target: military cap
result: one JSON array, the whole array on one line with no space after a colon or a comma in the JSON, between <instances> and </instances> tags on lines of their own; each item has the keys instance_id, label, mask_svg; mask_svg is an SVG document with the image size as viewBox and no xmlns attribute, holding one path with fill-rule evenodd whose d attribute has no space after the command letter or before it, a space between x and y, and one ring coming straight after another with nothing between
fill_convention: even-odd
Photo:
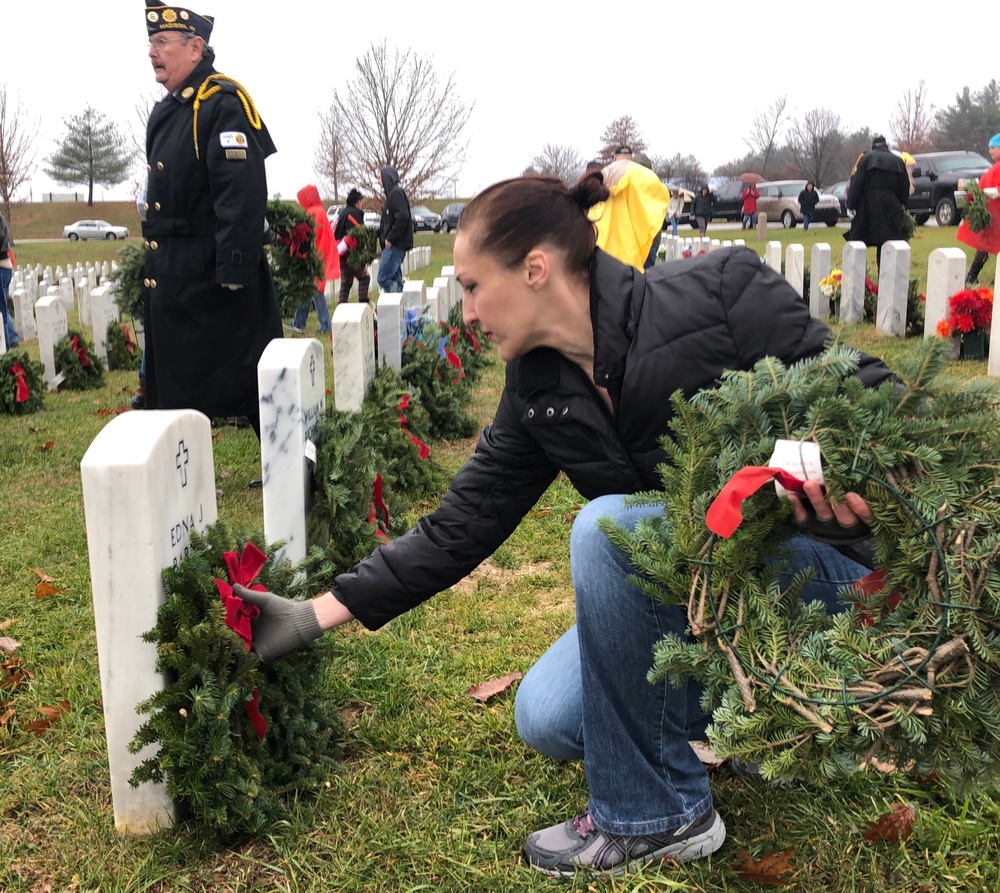
<instances>
[{"instance_id":1,"label":"military cap","mask_svg":"<svg viewBox=\"0 0 1000 893\"><path fill-rule=\"evenodd\" d=\"M202 15L181 7L148 3L144 1L147 33L151 35L159 32L168 31L182 32L192 36L199 36L208 43L214 23L214 17Z\"/></svg>"}]
</instances>

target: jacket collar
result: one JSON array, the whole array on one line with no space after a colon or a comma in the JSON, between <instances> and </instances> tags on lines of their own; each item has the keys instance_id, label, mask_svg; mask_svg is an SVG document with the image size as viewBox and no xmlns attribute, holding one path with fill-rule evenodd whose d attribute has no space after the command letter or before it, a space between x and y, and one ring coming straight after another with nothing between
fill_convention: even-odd
<instances>
[{"instance_id":1,"label":"jacket collar","mask_svg":"<svg viewBox=\"0 0 1000 893\"><path fill-rule=\"evenodd\" d=\"M610 391L618 391L623 381L629 348L635 332L635 320L641 307L645 278L634 268L624 264L600 249L596 249L591 265L590 307L594 334L594 382ZM559 386L562 357L558 352L547 347L532 351L517 361L516 388L518 395L524 397L540 389L550 389Z\"/></svg>"}]
</instances>

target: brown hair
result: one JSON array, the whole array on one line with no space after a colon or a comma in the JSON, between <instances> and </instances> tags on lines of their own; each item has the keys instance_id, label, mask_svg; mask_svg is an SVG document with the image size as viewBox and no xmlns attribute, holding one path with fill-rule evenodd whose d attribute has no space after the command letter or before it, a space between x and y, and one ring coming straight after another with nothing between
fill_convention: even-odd
<instances>
[{"instance_id":1,"label":"brown hair","mask_svg":"<svg viewBox=\"0 0 1000 893\"><path fill-rule=\"evenodd\" d=\"M470 201L462 211L462 232L472 239L474 250L490 254L500 266L511 269L520 264L531 250L543 244L551 245L563 253L566 270L570 273L587 274L596 245L596 229L587 216L588 209L611 195L599 170L585 173L575 187L568 187L562 179L549 176L526 176L505 180L489 186Z\"/></svg>"}]
</instances>

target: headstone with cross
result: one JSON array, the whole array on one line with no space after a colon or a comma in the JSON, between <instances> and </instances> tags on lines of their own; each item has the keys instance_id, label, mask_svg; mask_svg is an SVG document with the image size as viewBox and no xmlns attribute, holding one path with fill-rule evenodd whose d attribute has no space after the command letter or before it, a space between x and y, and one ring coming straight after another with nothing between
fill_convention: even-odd
<instances>
[{"instance_id":1,"label":"headstone with cross","mask_svg":"<svg viewBox=\"0 0 1000 893\"><path fill-rule=\"evenodd\" d=\"M194 410L132 412L114 418L95 438L80 462L113 806L117 830L148 834L175 821L176 809L163 784L147 783L133 789L128 782L133 770L156 751L147 748L133 755L127 749L142 721L135 706L166 686L166 678L156 670L156 644L143 642L141 636L154 627L164 596L161 572L189 555L191 534L217 521L217 511L210 421Z\"/></svg>"},{"instance_id":2,"label":"headstone with cross","mask_svg":"<svg viewBox=\"0 0 1000 893\"><path fill-rule=\"evenodd\" d=\"M328 533L314 505L314 471L316 460L316 438L320 422L326 411L326 397L323 347L318 340L276 338L269 343L258 363L258 383L260 406L264 530L267 542L285 541L285 545L276 554L276 560L287 559L295 565L304 558L312 545L325 545Z\"/></svg>"},{"instance_id":3,"label":"headstone with cross","mask_svg":"<svg viewBox=\"0 0 1000 893\"><path fill-rule=\"evenodd\" d=\"M65 307L59 295L55 294L40 298L35 307L35 315L38 331L40 358L43 365L43 378L49 390L55 391L64 379L63 373L57 371L55 363L55 345L67 339L68 327Z\"/></svg>"}]
</instances>

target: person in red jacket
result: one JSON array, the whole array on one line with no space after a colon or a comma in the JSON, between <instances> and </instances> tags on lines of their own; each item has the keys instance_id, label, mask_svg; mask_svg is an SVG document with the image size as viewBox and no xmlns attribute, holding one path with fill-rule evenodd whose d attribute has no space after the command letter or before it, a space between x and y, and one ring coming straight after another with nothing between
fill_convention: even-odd
<instances>
[{"instance_id":1,"label":"person in red jacket","mask_svg":"<svg viewBox=\"0 0 1000 893\"><path fill-rule=\"evenodd\" d=\"M309 184L300 189L297 195L298 201L313 220L317 249L324 264L324 278L316 280L317 291L312 300L316 310L319 323L319 334L329 334L331 330L330 316L325 294L325 284L340 278L340 260L335 238L316 186ZM289 328L297 332L304 332L311 304L307 301L297 308Z\"/></svg>"},{"instance_id":2,"label":"person in red jacket","mask_svg":"<svg viewBox=\"0 0 1000 893\"><path fill-rule=\"evenodd\" d=\"M987 197L991 220L991 225L975 233L969 225L967 216L963 218L956 235L957 239L975 249L976 251L966 279L966 285L975 285L978 281L978 277L990 254L1000 254L1000 194L997 189L1000 185L1000 132L989 139L988 152L994 164L979 180L979 185Z\"/></svg>"},{"instance_id":3,"label":"person in red jacket","mask_svg":"<svg viewBox=\"0 0 1000 893\"><path fill-rule=\"evenodd\" d=\"M757 201L761 195L754 184L749 182L741 193L742 203L742 229L751 229L756 227L757 223L758 206Z\"/></svg>"}]
</instances>

